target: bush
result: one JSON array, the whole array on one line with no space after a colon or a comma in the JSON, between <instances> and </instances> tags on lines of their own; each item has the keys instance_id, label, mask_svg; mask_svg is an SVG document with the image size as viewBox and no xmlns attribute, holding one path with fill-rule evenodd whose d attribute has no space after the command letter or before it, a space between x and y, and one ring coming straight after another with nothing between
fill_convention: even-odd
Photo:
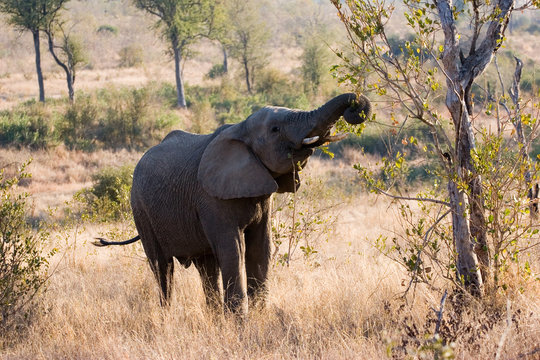
<instances>
[{"instance_id":1,"label":"bush","mask_svg":"<svg viewBox=\"0 0 540 360\"><path fill-rule=\"evenodd\" d=\"M154 85L140 89L116 88L103 89L92 95L79 95L74 104L67 107L64 114L56 124L56 135L70 148L86 150L93 150L100 147L111 148L126 147L130 149L143 149L155 144L172 125L178 121L178 117L171 111L163 111L163 102L168 102L168 99L163 99L162 88L156 89Z\"/></svg>"},{"instance_id":2,"label":"bush","mask_svg":"<svg viewBox=\"0 0 540 360\"><path fill-rule=\"evenodd\" d=\"M142 47L139 45L129 45L122 48L119 53L120 60L119 61L119 67L134 67L142 65L144 61L144 53Z\"/></svg>"},{"instance_id":3,"label":"bush","mask_svg":"<svg viewBox=\"0 0 540 360\"><path fill-rule=\"evenodd\" d=\"M97 32L103 34L108 34L117 35L118 33L118 28L112 25L106 24L105 24L98 27Z\"/></svg>"},{"instance_id":4,"label":"bush","mask_svg":"<svg viewBox=\"0 0 540 360\"><path fill-rule=\"evenodd\" d=\"M126 165L119 168L106 168L92 177L94 184L91 188L82 190L75 195L75 199L83 206L80 214L83 218L95 221L105 222L129 218L131 215L130 198L130 194L132 183L133 166Z\"/></svg>"},{"instance_id":5,"label":"bush","mask_svg":"<svg viewBox=\"0 0 540 360\"><path fill-rule=\"evenodd\" d=\"M41 228L34 232L26 219L26 213L28 209L27 199L29 195L15 191L17 183L22 179L29 177L25 170L26 163L17 172L13 178L8 179L4 178L4 171L0 169L0 303L0 327L5 329L11 327L16 323L18 318L23 317L34 309L37 292L43 289L47 279L46 274L48 267L47 259L52 253L47 256L42 255L42 243L48 239L49 234Z\"/></svg>"},{"instance_id":6,"label":"bush","mask_svg":"<svg viewBox=\"0 0 540 360\"><path fill-rule=\"evenodd\" d=\"M29 147L35 149L42 148L46 148L52 140L52 133L50 115L46 113L44 107L40 104L32 104L28 106L23 106L11 112L5 112L0 115L0 145L14 145L18 147Z\"/></svg>"},{"instance_id":7,"label":"bush","mask_svg":"<svg viewBox=\"0 0 540 360\"><path fill-rule=\"evenodd\" d=\"M56 128L57 134L68 148L73 149L92 150L95 146L95 139L96 135L95 130L99 111L97 106L89 96L79 96L76 101L72 105L68 107L63 117L58 122Z\"/></svg>"},{"instance_id":8,"label":"bush","mask_svg":"<svg viewBox=\"0 0 540 360\"><path fill-rule=\"evenodd\" d=\"M269 68L260 72L257 78L256 86L256 90L262 97L264 105L284 106L290 108L301 108L301 109L309 107L309 103L304 93L298 90L302 88L302 87L290 81L289 77L285 74L276 69Z\"/></svg>"},{"instance_id":9,"label":"bush","mask_svg":"<svg viewBox=\"0 0 540 360\"><path fill-rule=\"evenodd\" d=\"M221 77L226 74L223 64L216 64L212 66L212 67L206 75L206 78L211 79L215 79Z\"/></svg>"},{"instance_id":10,"label":"bush","mask_svg":"<svg viewBox=\"0 0 540 360\"><path fill-rule=\"evenodd\" d=\"M325 76L327 76L329 67L328 64L330 58L329 53L328 46L320 41L320 39L310 38L303 47L303 53L301 57L302 64L300 68L304 85L304 91L314 93L312 94L317 94Z\"/></svg>"}]
</instances>

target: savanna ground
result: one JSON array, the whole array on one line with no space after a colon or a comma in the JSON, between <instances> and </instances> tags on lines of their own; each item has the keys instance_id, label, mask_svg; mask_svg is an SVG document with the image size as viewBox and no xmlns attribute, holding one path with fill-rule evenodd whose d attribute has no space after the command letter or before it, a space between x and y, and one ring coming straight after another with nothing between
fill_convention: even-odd
<instances>
[{"instance_id":1,"label":"savanna ground","mask_svg":"<svg viewBox=\"0 0 540 360\"><path fill-rule=\"evenodd\" d=\"M294 358L351 359L423 358L492 359L540 359L540 284L535 273L540 267L540 249L534 246L522 256L529 261L533 274L526 278L510 270L505 276L509 288L481 301L463 297L443 281L436 290L417 283L403 296L411 280L405 269L379 252L374 245L379 235L394 236L405 232L396 207L389 198L366 193L352 164L368 165L380 160L380 155L363 154L358 148L343 149L336 160L314 155L302 175L303 184L292 206L292 195L275 197L274 237L281 242L272 259L266 307L252 310L245 321L207 310L196 269L176 266L173 301L169 308L159 307L157 287L139 243L123 247L97 248L90 244L97 235L121 240L136 233L129 215L113 221L68 219L68 210L81 206L72 198L79 190L91 188L102 169L135 165L144 150L170 127L209 133L219 122L232 120L236 113L221 120L214 115L211 104L194 95L199 86L214 86L224 93L243 86L239 69L232 66L229 88L204 76L219 59L220 49L205 42L197 47L199 54L185 63L184 74L193 95L189 110L178 110L159 103L172 121L152 134L153 139L113 150L73 138L69 145L50 135L44 150L30 139L28 143L0 148L0 166L11 176L18 165L32 157L28 170L32 177L21 182L15 190L30 193L28 219L33 225L45 220L53 224L44 250L58 249L50 260L48 289L39 295L38 305L7 332L0 333L0 358L11 359L284 359ZM72 1L79 32L85 35L91 64L79 72L76 87L83 102L78 116L83 116L86 105L103 100L93 92L111 91L117 102L110 106L130 110L122 98L134 88L160 86L160 82L172 82L173 67L156 35L147 29L153 20L135 11L124 1L97 1L94 7L83 1ZM0 35L0 110L41 113L30 100L37 95L29 34L20 35L10 30ZM267 94L301 88L302 83L286 80L298 77L300 48L285 46L304 22L287 20L286 26L273 28L273 50L269 56L271 81L276 90L262 88L255 103L247 105L235 98L230 102L243 112L277 99ZM48 104L45 116L54 111L51 130L63 123L65 94L63 77L50 59L44 58ZM509 37L509 44L525 56L534 71L539 61L538 34L524 33ZM318 106L335 92L341 92L326 73L322 91L305 101L292 95L288 101L304 108ZM139 67L117 67L119 49L134 44L146 49ZM120 36L97 34L94 28L111 22L119 29ZM284 12L293 12L282 0L279 13L267 13L269 23L284 18ZM291 235L295 241L294 252L288 265L284 257ZM449 291L441 321L436 320L444 290ZM304 228L291 233L291 211ZM408 184L412 194L422 183ZM437 323L440 327L438 339L433 337ZM326 22L324 10L317 20ZM535 23L529 17L522 27ZM296 13L307 12L303 4ZM99 107L95 112L106 120Z\"/></svg>"},{"instance_id":2,"label":"savanna ground","mask_svg":"<svg viewBox=\"0 0 540 360\"><path fill-rule=\"evenodd\" d=\"M58 247L58 252L51 260L51 276L47 292L40 298L40 306L32 313L30 322L17 331L1 335L2 357L8 359L51 359L56 358L95 359L322 358L378 359L432 356L437 345L428 342L435 326L435 309L439 309L441 294L420 286L404 300L401 296L409 281L405 271L373 248L373 241L381 234L402 231L389 200L352 189L359 187L350 163L361 155L351 151L343 161L312 159L303 175L304 183L297 200L298 210L307 218L311 212L321 211L326 224L299 241L299 246L311 245L317 252L309 255L297 248L288 268L275 257L269 280L269 293L265 309L252 311L244 324L229 316L217 315L207 309L197 272L194 268L176 267L174 299L170 308L159 307L157 288L140 244L110 248L96 248L90 243L95 236L112 233L127 236L135 231L131 222L70 226L52 233L50 246ZM454 348L446 349L460 359L492 359L498 350L505 359L535 357L525 353L537 348L540 340L538 281L525 284L521 294L516 288L510 305L511 323L506 322L506 305L500 298L487 305L473 304L472 311L458 316L450 297L447 303L442 325L443 335L455 339ZM19 161L31 155L35 159L29 169L33 176L24 187L32 196L36 216L48 206L59 207L75 190L90 185L92 173L103 167L135 162L141 153L101 151L93 153L71 152L58 148L52 151L33 152L1 150L0 158ZM506 341L500 350L499 343L504 333ZM278 212L275 221L287 221ZM276 207L283 203L283 198L276 198ZM537 251L532 257L537 265L539 257Z\"/></svg>"}]
</instances>

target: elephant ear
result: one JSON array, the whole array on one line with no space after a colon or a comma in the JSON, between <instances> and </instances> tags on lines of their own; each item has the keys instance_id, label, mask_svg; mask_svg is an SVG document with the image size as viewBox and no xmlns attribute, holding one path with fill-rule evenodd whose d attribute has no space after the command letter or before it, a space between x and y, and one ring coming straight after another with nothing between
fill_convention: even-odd
<instances>
[{"instance_id":1,"label":"elephant ear","mask_svg":"<svg viewBox=\"0 0 540 360\"><path fill-rule=\"evenodd\" d=\"M222 199L229 199L255 197L272 194L277 191L278 186L268 171L247 145L235 135L235 127L230 127L219 134L208 145L202 156L198 171L198 179L204 190L212 196Z\"/></svg>"},{"instance_id":2,"label":"elephant ear","mask_svg":"<svg viewBox=\"0 0 540 360\"><path fill-rule=\"evenodd\" d=\"M274 179L278 183L278 188L277 192L280 193L291 192L296 192L300 186L300 179L297 172L295 170L294 175L291 173L282 175Z\"/></svg>"}]
</instances>

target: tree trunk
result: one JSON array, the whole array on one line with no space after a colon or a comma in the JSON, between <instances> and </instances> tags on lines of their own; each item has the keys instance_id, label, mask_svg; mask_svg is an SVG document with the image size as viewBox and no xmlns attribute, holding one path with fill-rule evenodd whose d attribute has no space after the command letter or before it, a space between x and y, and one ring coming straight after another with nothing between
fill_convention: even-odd
<instances>
[{"instance_id":1,"label":"tree trunk","mask_svg":"<svg viewBox=\"0 0 540 360\"><path fill-rule=\"evenodd\" d=\"M184 85L182 77L181 68L182 55L181 50L179 47L178 40L174 39L172 43L174 55L175 69L175 76L177 92L177 106L181 108L185 108L187 106L185 98L185 94Z\"/></svg>"},{"instance_id":2,"label":"tree trunk","mask_svg":"<svg viewBox=\"0 0 540 360\"><path fill-rule=\"evenodd\" d=\"M451 179L448 187L454 212L453 216L454 240L458 254L458 275L465 280L466 287L473 293L482 294L483 282L489 278L490 259L488 249L481 179L477 174L470 154L475 147L475 136L470 122L472 113L470 90L473 82L485 69L500 45L515 0L496 0L494 6L497 10L481 32L477 29L473 32L471 46L467 57L463 56L454 16L454 7L451 0L437 0L435 2L444 34L444 48L442 58L447 84L446 105L452 117L456 134L455 162L454 167L460 186ZM461 203L469 205L468 209L457 206ZM478 3L472 3L473 10L477 10ZM480 44L477 41L483 33L483 39ZM461 263L459 257L465 257Z\"/></svg>"},{"instance_id":3,"label":"tree trunk","mask_svg":"<svg viewBox=\"0 0 540 360\"><path fill-rule=\"evenodd\" d=\"M471 237L469 220L467 214L468 203L467 198L464 192L460 191L455 181L450 180L448 184L449 195L452 213L453 237L457 254L457 265L456 263L458 281L464 285L473 295L480 295L483 287L482 276L479 270L478 261L477 257L474 251L474 247L471 241Z\"/></svg>"},{"instance_id":4,"label":"tree trunk","mask_svg":"<svg viewBox=\"0 0 540 360\"><path fill-rule=\"evenodd\" d=\"M248 93L252 94L252 91L250 79L250 73L247 59L244 58L243 62L245 74L245 78L247 87Z\"/></svg>"},{"instance_id":5,"label":"tree trunk","mask_svg":"<svg viewBox=\"0 0 540 360\"><path fill-rule=\"evenodd\" d=\"M509 90L510 96L514 105L514 113L512 117L512 123L515 129L518 142L520 148L519 149L521 160L524 164L527 164L527 169L524 175L526 185L528 189L528 196L530 201L529 205L530 215L532 219L536 219L538 216L538 184L533 184L530 166L532 162L528 154L529 148L529 142L526 140L521 119L520 94L519 86L520 82L523 63L519 58L514 57L516 62L514 77L511 88Z\"/></svg>"},{"instance_id":6,"label":"tree trunk","mask_svg":"<svg viewBox=\"0 0 540 360\"><path fill-rule=\"evenodd\" d=\"M223 45L222 44L223 62L223 73L228 73L228 55L226 47Z\"/></svg>"},{"instance_id":7,"label":"tree trunk","mask_svg":"<svg viewBox=\"0 0 540 360\"><path fill-rule=\"evenodd\" d=\"M73 104L74 98L74 82L75 78L74 74L74 70L60 60L56 54L54 50L54 42L51 31L46 31L48 39L48 44L49 50L55 61L64 71L66 75L66 78L68 90L68 96L71 104Z\"/></svg>"},{"instance_id":8,"label":"tree trunk","mask_svg":"<svg viewBox=\"0 0 540 360\"><path fill-rule=\"evenodd\" d=\"M43 77L41 65L40 42L40 37L39 30L34 30L36 31L32 31L33 38L35 51L35 59L37 75L39 90L39 102L45 102L44 82Z\"/></svg>"}]
</instances>

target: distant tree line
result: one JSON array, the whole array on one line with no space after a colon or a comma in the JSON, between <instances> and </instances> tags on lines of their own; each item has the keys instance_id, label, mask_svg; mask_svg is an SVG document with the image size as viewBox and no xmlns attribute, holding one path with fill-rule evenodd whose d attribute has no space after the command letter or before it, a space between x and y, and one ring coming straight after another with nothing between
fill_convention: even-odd
<instances>
[{"instance_id":1,"label":"distant tree line","mask_svg":"<svg viewBox=\"0 0 540 360\"><path fill-rule=\"evenodd\" d=\"M260 11L252 1L194 0L132 0L134 6L154 16L156 20L154 27L168 46L174 60L177 97L177 106L181 108L186 107L186 99L184 81L182 75L182 66L192 46L204 38L217 42L221 46L223 54L223 64L219 70L220 74L228 73L228 55L240 61L248 93L252 93L255 73L266 64L267 54L264 49L269 39L269 32L261 16ZM74 85L77 71L86 61L84 50L80 41L67 30L66 5L70 0L0 0L0 12L7 15L7 22L21 32L29 32L33 35L36 68L39 90L39 102L45 102L45 93L41 60L41 47L40 41L43 35L47 39L48 49L55 61L65 72L69 98L73 103L74 95Z\"/></svg>"}]
</instances>

